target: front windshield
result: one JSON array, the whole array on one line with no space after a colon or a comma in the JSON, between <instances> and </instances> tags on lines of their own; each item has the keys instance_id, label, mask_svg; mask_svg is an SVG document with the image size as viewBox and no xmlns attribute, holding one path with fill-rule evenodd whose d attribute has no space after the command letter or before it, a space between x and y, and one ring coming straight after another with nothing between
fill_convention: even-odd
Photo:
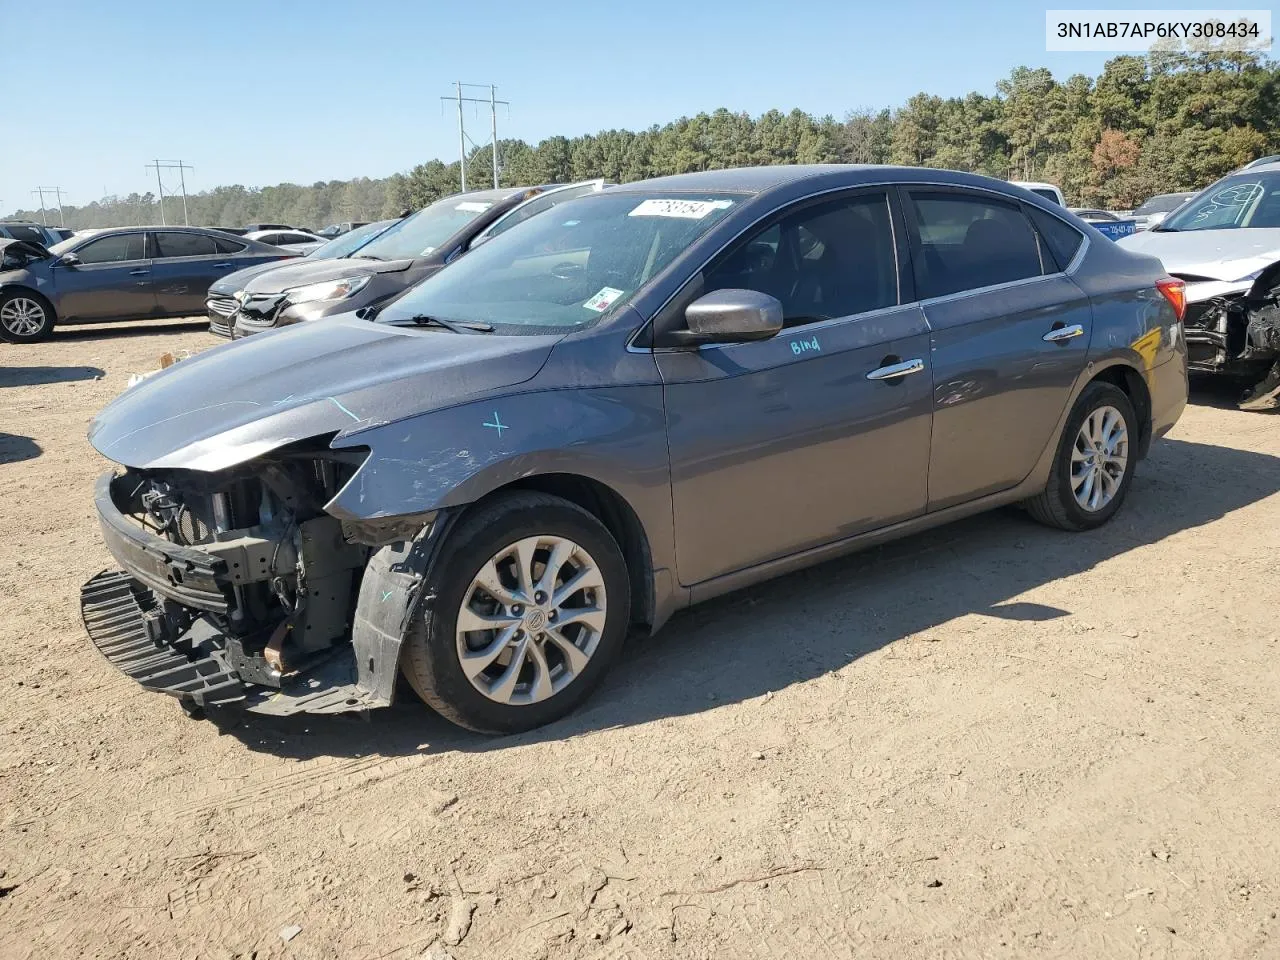
<instances>
[{"instance_id":1,"label":"front windshield","mask_svg":"<svg viewBox=\"0 0 1280 960\"><path fill-rule=\"evenodd\" d=\"M79 237L73 236L73 237L63 240L51 246L47 247L50 253L59 256L71 249L72 246L84 240L83 236Z\"/></svg>"},{"instance_id":2,"label":"front windshield","mask_svg":"<svg viewBox=\"0 0 1280 960\"><path fill-rule=\"evenodd\" d=\"M359 251L359 255L386 261L410 259L428 255L447 239L491 207L495 201L491 199L469 199L466 194L458 194L435 202L391 227Z\"/></svg>"},{"instance_id":3,"label":"front windshield","mask_svg":"<svg viewBox=\"0 0 1280 960\"><path fill-rule=\"evenodd\" d=\"M632 295L742 199L734 195L606 191L564 203L505 232L407 292L378 316L379 321L393 322L417 315L491 324L505 332L566 332L593 322Z\"/></svg>"},{"instance_id":4,"label":"front windshield","mask_svg":"<svg viewBox=\"0 0 1280 960\"><path fill-rule=\"evenodd\" d=\"M1237 173L1212 186L1168 216L1157 229L1161 232L1249 228L1280 228L1280 172Z\"/></svg>"},{"instance_id":5,"label":"front windshield","mask_svg":"<svg viewBox=\"0 0 1280 960\"><path fill-rule=\"evenodd\" d=\"M1057 193L1050 189L1032 187L1034 188L1029 188L1032 193L1056 204L1059 202Z\"/></svg>"},{"instance_id":6,"label":"front windshield","mask_svg":"<svg viewBox=\"0 0 1280 960\"><path fill-rule=\"evenodd\" d=\"M1165 213L1173 211L1188 199L1191 194L1172 194L1170 195L1161 195L1150 198L1134 210L1134 215L1148 215L1156 213Z\"/></svg>"},{"instance_id":7,"label":"front windshield","mask_svg":"<svg viewBox=\"0 0 1280 960\"><path fill-rule=\"evenodd\" d=\"M358 250L394 221L384 221L377 223L373 223L357 228L330 240L311 252L308 257L318 260L345 257Z\"/></svg>"}]
</instances>

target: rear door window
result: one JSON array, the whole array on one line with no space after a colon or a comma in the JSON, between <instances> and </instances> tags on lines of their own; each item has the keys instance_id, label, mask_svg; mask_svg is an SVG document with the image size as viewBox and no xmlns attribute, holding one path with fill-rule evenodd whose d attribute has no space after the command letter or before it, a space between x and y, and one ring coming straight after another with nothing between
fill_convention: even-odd
<instances>
[{"instance_id":1,"label":"rear door window","mask_svg":"<svg viewBox=\"0 0 1280 960\"><path fill-rule=\"evenodd\" d=\"M1030 278L1058 271L1056 263L1045 264L1036 232L1017 203L951 192L909 191L907 205L914 221L911 238L917 294L923 300Z\"/></svg>"},{"instance_id":2,"label":"rear door window","mask_svg":"<svg viewBox=\"0 0 1280 960\"><path fill-rule=\"evenodd\" d=\"M156 256L162 258L177 258L215 255L217 252L213 237L197 234L159 231L154 234L157 246Z\"/></svg>"},{"instance_id":3,"label":"rear door window","mask_svg":"<svg viewBox=\"0 0 1280 960\"><path fill-rule=\"evenodd\" d=\"M131 261L144 259L144 233L130 233L113 235L90 241L74 251L82 264L94 264Z\"/></svg>"}]
</instances>

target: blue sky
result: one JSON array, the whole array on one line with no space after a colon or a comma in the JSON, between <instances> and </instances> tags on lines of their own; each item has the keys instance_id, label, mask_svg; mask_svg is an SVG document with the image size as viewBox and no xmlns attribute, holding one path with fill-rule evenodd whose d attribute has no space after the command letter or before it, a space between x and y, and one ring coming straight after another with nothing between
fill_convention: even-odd
<instances>
[{"instance_id":1,"label":"blue sky","mask_svg":"<svg viewBox=\"0 0 1280 960\"><path fill-rule=\"evenodd\" d=\"M499 134L529 140L621 127L634 129L722 106L755 114L774 107L842 117L850 108L895 106L919 90L944 95L987 92L1016 65L1047 66L1058 76L1098 72L1109 55L1046 53L1043 6L1000 0L982 5L913 0L867 4L838 0L654 0L547 4L297 0L108 3L62 0L52 6L23 0L0 0L9 86L0 138L0 213L31 205L35 186L63 186L69 202L84 203L108 193L144 192L155 184L143 165L154 158L189 162L188 189L386 175L434 157L457 158L456 112L440 107L454 80L494 82L512 107L499 115ZM467 110L468 133L481 143L488 138L488 114Z\"/></svg>"}]
</instances>

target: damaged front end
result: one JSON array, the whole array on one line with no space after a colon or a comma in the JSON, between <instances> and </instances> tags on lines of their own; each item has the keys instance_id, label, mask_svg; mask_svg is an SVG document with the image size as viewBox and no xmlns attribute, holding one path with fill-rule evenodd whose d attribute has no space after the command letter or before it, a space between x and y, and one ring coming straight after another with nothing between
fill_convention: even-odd
<instances>
[{"instance_id":1,"label":"damaged front end","mask_svg":"<svg viewBox=\"0 0 1280 960\"><path fill-rule=\"evenodd\" d=\"M107 659L146 688L179 697L187 707L238 706L266 714L360 711L391 704L401 643L419 601L418 588L439 530L435 513L367 523L341 522L324 509L356 471L368 451L328 449L326 439L278 449L271 454L216 473L174 469L130 469L99 478L94 497L106 545L121 569L100 572L81 588L82 615L89 636Z\"/></svg>"},{"instance_id":2,"label":"damaged front end","mask_svg":"<svg viewBox=\"0 0 1280 960\"><path fill-rule=\"evenodd\" d=\"M1191 372L1210 373L1238 378L1252 383L1239 402L1241 410L1264 411L1280 408L1280 268L1279 264L1262 272L1247 290L1218 289L1233 286L1197 276L1178 275L1187 282L1188 302L1184 322L1188 353L1188 367Z\"/></svg>"}]
</instances>

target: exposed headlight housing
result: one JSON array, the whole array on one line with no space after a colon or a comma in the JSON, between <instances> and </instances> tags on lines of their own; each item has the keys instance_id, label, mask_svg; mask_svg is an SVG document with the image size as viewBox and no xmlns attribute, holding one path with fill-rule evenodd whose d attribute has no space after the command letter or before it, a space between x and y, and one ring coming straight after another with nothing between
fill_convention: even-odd
<instances>
[{"instance_id":1,"label":"exposed headlight housing","mask_svg":"<svg viewBox=\"0 0 1280 960\"><path fill-rule=\"evenodd\" d=\"M368 275L363 275L309 284L285 290L284 295L290 304L298 304L323 301L343 300L353 296L365 287L372 278Z\"/></svg>"}]
</instances>

